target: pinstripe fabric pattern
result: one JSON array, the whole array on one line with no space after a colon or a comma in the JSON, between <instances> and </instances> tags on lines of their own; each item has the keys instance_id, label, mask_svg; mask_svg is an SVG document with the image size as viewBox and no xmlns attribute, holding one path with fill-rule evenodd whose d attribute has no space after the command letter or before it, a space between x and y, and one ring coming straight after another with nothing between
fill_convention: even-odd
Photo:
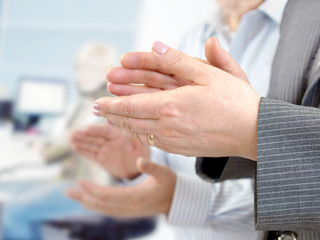
<instances>
[{"instance_id":1,"label":"pinstripe fabric pattern","mask_svg":"<svg viewBox=\"0 0 320 240\"><path fill-rule=\"evenodd\" d=\"M320 110L313 108L306 108L268 99L262 99L260 107L258 135L258 161L257 168L256 217L258 229L277 230L293 230L298 231L298 239L309 240L320 239L320 136ZM319 64L320 54L320 17L319 13L320 1L314 0L303 1L299 0L291 0L286 8L281 29L281 36L273 66L269 97L305 106L318 107L320 98L320 68Z\"/></svg>"},{"instance_id":2,"label":"pinstripe fabric pattern","mask_svg":"<svg viewBox=\"0 0 320 240\"><path fill-rule=\"evenodd\" d=\"M260 229L276 230L283 229L319 231L320 227L320 136L320 110L310 107L306 108L301 106L293 105L269 99L262 99L260 107L258 137L258 155L257 182L257 227ZM320 231L316 236L320 238Z\"/></svg>"},{"instance_id":3,"label":"pinstripe fabric pattern","mask_svg":"<svg viewBox=\"0 0 320 240\"><path fill-rule=\"evenodd\" d=\"M319 172L320 164L319 159L320 143L319 138L320 114L317 109L299 107L275 100L261 99L258 135L258 156L256 189L256 223L258 229L275 230L287 230L291 228L297 232L299 240L315 240L320 239L320 186ZM319 48L320 44L320 0L289 0L284 16L281 29L281 36L274 61L269 93L270 98L286 101L300 105L319 107L320 91L320 68L319 64L320 54ZM242 167L244 177L249 172L252 166ZM224 172L235 171L227 165Z\"/></svg>"}]
</instances>

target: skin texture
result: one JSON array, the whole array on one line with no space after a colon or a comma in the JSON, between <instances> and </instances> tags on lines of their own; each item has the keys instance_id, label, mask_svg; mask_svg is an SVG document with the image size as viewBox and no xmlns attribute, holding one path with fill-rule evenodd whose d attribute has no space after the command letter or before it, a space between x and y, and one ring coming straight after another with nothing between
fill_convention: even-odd
<instances>
[{"instance_id":1,"label":"skin texture","mask_svg":"<svg viewBox=\"0 0 320 240\"><path fill-rule=\"evenodd\" d=\"M176 181L176 175L169 168L155 164L142 158L138 158L136 167L140 173L148 174L148 178L143 182L136 186L118 187L104 187L85 181L80 182L79 184L81 188L77 189L71 189L66 192L66 195L75 200L80 202L84 207L110 216L121 217L134 217L151 216L159 214L163 214L167 215L169 212Z\"/></svg>"},{"instance_id":2,"label":"skin texture","mask_svg":"<svg viewBox=\"0 0 320 240\"><path fill-rule=\"evenodd\" d=\"M107 118L116 125L123 128L139 137L143 143L148 144L147 135L151 133L155 136L155 145L164 151L191 156L210 156L214 157L229 156L238 156L256 160L257 123L260 96L252 89L240 67L226 52L221 49L217 39L213 38L206 43L207 64L157 42L154 44L152 53L130 53L124 56L121 61L123 68L111 70L107 75L110 82L109 89L113 94L126 95L134 91L134 95L115 98L100 98L95 103L95 114ZM144 84L139 95L136 86L131 86L132 83ZM150 70L159 74L156 81L150 78ZM177 88L173 89L167 88L172 82ZM125 88L120 90L122 84ZM114 90L117 85L118 92ZM139 74L135 75L138 69Z\"/></svg>"},{"instance_id":3,"label":"skin texture","mask_svg":"<svg viewBox=\"0 0 320 240\"><path fill-rule=\"evenodd\" d=\"M120 178L133 178L143 174L150 175L144 181L135 186L121 187L109 187L101 186L91 182L83 181L79 183L80 188L76 189L71 189L66 192L67 196L81 203L84 207L110 216L123 217L148 216L159 214L168 214L170 209L172 199L176 181L176 174L167 168L145 160L150 158L150 149L138 139L131 136L112 124L108 122L106 124L88 126L84 131L75 131L71 138L71 143L74 151L83 156L87 157L101 165L105 170L115 177ZM141 159L137 161L140 156Z\"/></svg>"},{"instance_id":4,"label":"skin texture","mask_svg":"<svg viewBox=\"0 0 320 240\"><path fill-rule=\"evenodd\" d=\"M169 213L176 182L176 174L166 167L147 161L149 153L139 139L148 144L147 133L152 132L155 136L156 145L164 150L181 153L188 155L205 155L209 156L236 155L256 158L256 138L257 110L260 98L249 85L246 77L242 70L225 51L221 49L217 39L213 38L208 40L206 47L207 61L192 58L158 43L154 44L154 51L150 53L127 53L121 60L122 66L110 70L107 76L110 82L108 90L114 94L124 96L117 98L104 98L97 101L95 107L96 114L110 119L115 125L109 123L101 126L91 126L83 132L75 133L72 139L73 146L77 152L98 162L108 171L115 176L128 178L141 174L147 174L146 180L135 186L117 187L107 187L84 181L79 183L80 188L67 190L66 195L79 202L87 208L110 216L123 217L149 216L159 214L167 215ZM123 127L130 135L123 132L116 125ZM120 145L124 151L114 152ZM145 156L135 162L137 155ZM141 85L131 85L136 83Z\"/></svg>"},{"instance_id":5,"label":"skin texture","mask_svg":"<svg viewBox=\"0 0 320 240\"><path fill-rule=\"evenodd\" d=\"M236 30L238 26L242 15L249 11L257 8L264 0L217 0L228 24L230 28L232 31L236 31Z\"/></svg>"},{"instance_id":6,"label":"skin texture","mask_svg":"<svg viewBox=\"0 0 320 240\"><path fill-rule=\"evenodd\" d=\"M136 161L139 157L143 157L146 159L150 159L150 152L149 147L143 144L139 139L132 137L111 123L107 123L102 125L94 125L88 126L84 131L75 131L72 135L70 141L75 152L96 162L100 165L113 176L117 178L132 178L140 174L136 167ZM119 148L121 145L121 151Z\"/></svg>"}]
</instances>

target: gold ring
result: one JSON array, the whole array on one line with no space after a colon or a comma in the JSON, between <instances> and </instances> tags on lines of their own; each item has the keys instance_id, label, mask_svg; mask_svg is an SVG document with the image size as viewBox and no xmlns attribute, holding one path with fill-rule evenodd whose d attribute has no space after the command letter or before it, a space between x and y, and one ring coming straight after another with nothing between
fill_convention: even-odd
<instances>
[{"instance_id":1,"label":"gold ring","mask_svg":"<svg viewBox=\"0 0 320 240\"><path fill-rule=\"evenodd\" d=\"M148 142L150 146L155 146L154 135L152 134L148 134Z\"/></svg>"}]
</instances>

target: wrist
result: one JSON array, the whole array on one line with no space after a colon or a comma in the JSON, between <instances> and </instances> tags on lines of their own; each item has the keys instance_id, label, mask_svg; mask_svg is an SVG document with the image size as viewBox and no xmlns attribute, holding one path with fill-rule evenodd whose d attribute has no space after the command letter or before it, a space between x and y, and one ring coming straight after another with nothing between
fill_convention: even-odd
<instances>
[{"instance_id":1,"label":"wrist","mask_svg":"<svg viewBox=\"0 0 320 240\"><path fill-rule=\"evenodd\" d=\"M257 159L257 133L258 129L259 107L261 99L261 97L260 96L256 94L252 99L251 103L248 107L246 112L245 131L239 142L240 144L240 152L241 152L240 156L249 159L256 161Z\"/></svg>"}]
</instances>

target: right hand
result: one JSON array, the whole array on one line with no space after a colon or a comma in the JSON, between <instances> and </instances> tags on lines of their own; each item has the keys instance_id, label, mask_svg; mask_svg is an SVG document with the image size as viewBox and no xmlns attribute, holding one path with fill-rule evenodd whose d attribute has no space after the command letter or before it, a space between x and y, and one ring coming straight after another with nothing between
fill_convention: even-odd
<instances>
[{"instance_id":1,"label":"right hand","mask_svg":"<svg viewBox=\"0 0 320 240\"><path fill-rule=\"evenodd\" d=\"M166 166L162 166L146 160L139 158L136 163L140 173L145 174L149 176L146 180L137 185L133 186L109 187L101 186L91 182L85 181L80 182L80 188L76 189L76 188L67 190L66 195L79 202L85 207L89 209L109 216L120 217L140 217L153 216L159 214L169 215L171 203L173 198L176 181L176 174Z\"/></svg>"},{"instance_id":2,"label":"right hand","mask_svg":"<svg viewBox=\"0 0 320 240\"><path fill-rule=\"evenodd\" d=\"M143 157L146 159L150 159L150 152L149 147L143 144L140 140L129 135L111 123L107 123L103 125L94 125L88 126L85 130L73 132L70 140L74 151L98 163L99 164L112 175L117 178L133 178L140 174L136 166L136 161L139 157Z\"/></svg>"}]
</instances>

